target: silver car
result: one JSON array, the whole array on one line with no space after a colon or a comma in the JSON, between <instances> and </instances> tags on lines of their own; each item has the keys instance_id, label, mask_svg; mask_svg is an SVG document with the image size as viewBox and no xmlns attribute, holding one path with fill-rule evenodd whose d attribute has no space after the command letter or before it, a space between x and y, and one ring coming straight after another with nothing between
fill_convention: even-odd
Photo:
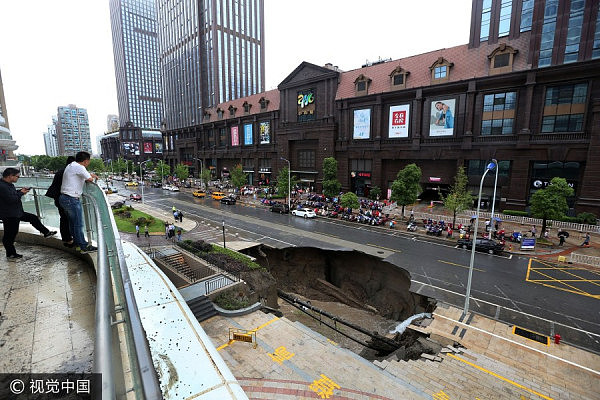
<instances>
[{"instance_id":1,"label":"silver car","mask_svg":"<svg viewBox=\"0 0 600 400\"><path fill-rule=\"evenodd\" d=\"M304 208L300 209L296 209L292 211L292 215L293 215L306 218L315 218L316 216L314 210L307 208Z\"/></svg>"}]
</instances>

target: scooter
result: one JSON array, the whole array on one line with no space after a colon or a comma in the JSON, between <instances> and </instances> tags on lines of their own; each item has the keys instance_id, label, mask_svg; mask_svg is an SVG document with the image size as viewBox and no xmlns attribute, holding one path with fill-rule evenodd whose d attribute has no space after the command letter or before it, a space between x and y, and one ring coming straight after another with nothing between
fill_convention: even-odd
<instances>
[{"instance_id":1,"label":"scooter","mask_svg":"<svg viewBox=\"0 0 600 400\"><path fill-rule=\"evenodd\" d=\"M417 230L417 226L415 222L409 222L407 226L407 231L414 232Z\"/></svg>"}]
</instances>

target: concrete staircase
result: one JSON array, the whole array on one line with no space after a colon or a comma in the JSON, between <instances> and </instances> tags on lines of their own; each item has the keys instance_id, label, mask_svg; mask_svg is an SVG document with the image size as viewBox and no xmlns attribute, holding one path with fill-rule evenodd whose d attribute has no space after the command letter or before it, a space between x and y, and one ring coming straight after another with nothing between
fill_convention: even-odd
<instances>
[{"instance_id":1,"label":"concrete staircase","mask_svg":"<svg viewBox=\"0 0 600 400\"><path fill-rule=\"evenodd\" d=\"M187 302L187 303L197 320L201 322L217 314L212 302L207 296L201 296Z\"/></svg>"},{"instance_id":2,"label":"concrete staircase","mask_svg":"<svg viewBox=\"0 0 600 400\"><path fill-rule=\"evenodd\" d=\"M191 281L189 282L194 282L202 278L201 277L200 274L192 270L187 263L184 258L182 254L178 253L173 253L167 255L161 259L166 264L171 268L183 275Z\"/></svg>"}]
</instances>

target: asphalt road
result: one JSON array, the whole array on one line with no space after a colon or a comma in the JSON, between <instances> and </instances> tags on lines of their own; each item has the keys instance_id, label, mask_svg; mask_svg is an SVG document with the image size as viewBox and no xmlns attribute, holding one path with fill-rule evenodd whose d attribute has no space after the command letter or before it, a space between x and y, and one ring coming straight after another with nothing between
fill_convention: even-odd
<instances>
[{"instance_id":1,"label":"asphalt road","mask_svg":"<svg viewBox=\"0 0 600 400\"><path fill-rule=\"evenodd\" d=\"M319 218L311 220L269 212L267 207L248 207L240 204L229 206L210 199L197 199L185 192L174 193L156 189L144 189L146 203L169 210L174 205L183 211L185 216L220 224L223 220L229 231L234 231L244 238L280 248L290 246L311 246L354 249L378 256L410 272L412 280L411 290L463 308L471 252L459 249L439 241L434 242L401 230L392 230L336 220ZM547 285L548 279L530 281L536 273L543 277L549 274L564 274L565 270L540 264L530 258L513 255L491 255L476 252L473 274L470 305L472 311L549 336L559 332L565 342L600 353L600 303L599 292L600 273L589 272L581 279L564 279ZM128 195L127 188L122 193Z\"/></svg>"}]
</instances>

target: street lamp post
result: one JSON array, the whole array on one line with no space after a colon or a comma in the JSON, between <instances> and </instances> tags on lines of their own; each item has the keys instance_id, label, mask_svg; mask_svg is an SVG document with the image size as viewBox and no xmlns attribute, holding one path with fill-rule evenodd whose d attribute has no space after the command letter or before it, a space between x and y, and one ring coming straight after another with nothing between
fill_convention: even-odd
<instances>
[{"instance_id":1,"label":"street lamp post","mask_svg":"<svg viewBox=\"0 0 600 400\"><path fill-rule=\"evenodd\" d=\"M198 158L193 158L194 160L199 161L200 165L200 174L201 188L202 190L204 186L203 179L203 160Z\"/></svg>"},{"instance_id":2,"label":"street lamp post","mask_svg":"<svg viewBox=\"0 0 600 400\"><path fill-rule=\"evenodd\" d=\"M498 165L498 161L494 159L492 159L492 164L493 162L496 166L495 171L495 179L493 196L491 213L490 222L490 227L489 238L491 239L495 231L494 214L495 202L496 198L496 194L498 175L499 166Z\"/></svg>"},{"instance_id":3,"label":"street lamp post","mask_svg":"<svg viewBox=\"0 0 600 400\"><path fill-rule=\"evenodd\" d=\"M498 161L494 160L488 164L484 173L481 179L478 198L476 216L475 226L473 235L472 240L472 245L470 261L467 286L466 292L464 308L463 313L465 316L468 312L469 306L470 292L471 286L475 252L478 229L480 207L482 190L483 181L488 172L492 169L497 168L497 162Z\"/></svg>"},{"instance_id":4,"label":"street lamp post","mask_svg":"<svg viewBox=\"0 0 600 400\"><path fill-rule=\"evenodd\" d=\"M291 211L291 170L290 161L287 159L283 157L281 157L281 160L286 161L288 164L288 209L290 213Z\"/></svg>"},{"instance_id":5,"label":"street lamp post","mask_svg":"<svg viewBox=\"0 0 600 400\"><path fill-rule=\"evenodd\" d=\"M150 161L151 160L147 160L140 163L140 168L141 186L141 195L142 199L141 200L143 205L144 201L144 190L143 173L142 168L143 164L144 164Z\"/></svg>"}]
</instances>

